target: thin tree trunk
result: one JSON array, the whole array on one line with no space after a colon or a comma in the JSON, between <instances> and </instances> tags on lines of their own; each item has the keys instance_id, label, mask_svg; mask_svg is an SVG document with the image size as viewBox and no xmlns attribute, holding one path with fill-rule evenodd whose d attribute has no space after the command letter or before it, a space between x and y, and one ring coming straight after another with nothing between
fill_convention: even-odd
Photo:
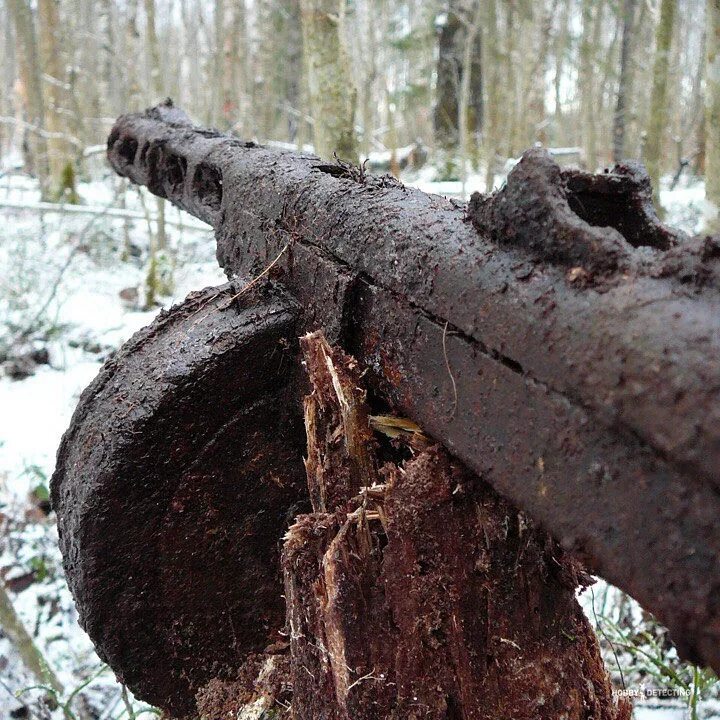
<instances>
[{"instance_id":1,"label":"thin tree trunk","mask_svg":"<svg viewBox=\"0 0 720 720\"><path fill-rule=\"evenodd\" d=\"M631 59L633 44L634 23L637 0L623 0L622 15L622 39L618 91L613 126L613 158L615 162L621 162L625 157L625 145L628 105L628 101L632 93L633 68Z\"/></svg>"},{"instance_id":2,"label":"thin tree trunk","mask_svg":"<svg viewBox=\"0 0 720 720\"><path fill-rule=\"evenodd\" d=\"M146 17L146 45L148 56L148 65L150 72L150 77L149 94L153 103L160 102L162 93L162 81L160 63L159 45L156 27L156 9L154 0L144 0L144 6Z\"/></svg>"},{"instance_id":3,"label":"thin tree trunk","mask_svg":"<svg viewBox=\"0 0 720 720\"><path fill-rule=\"evenodd\" d=\"M223 107L225 102L223 76L225 65L225 59L226 13L226 6L224 0L215 0L214 9L213 46L214 50L212 56L211 96L210 125L217 127L223 117Z\"/></svg>"},{"instance_id":4,"label":"thin tree trunk","mask_svg":"<svg viewBox=\"0 0 720 720\"><path fill-rule=\"evenodd\" d=\"M365 44L363 55L363 69L362 98L361 102L363 134L362 139L362 151L366 158L373 149L373 128L376 103L373 93L378 75L378 66L377 59L378 47L376 29L376 16L369 6L364 6L363 22Z\"/></svg>"},{"instance_id":5,"label":"thin tree trunk","mask_svg":"<svg viewBox=\"0 0 720 720\"><path fill-rule=\"evenodd\" d=\"M563 70L569 35L568 26L570 0L563 0L562 9L560 13L558 34L555 43L554 91L555 109L555 115L554 119L555 125L553 137L556 144L558 144L565 138L564 119L562 104L562 82Z\"/></svg>"},{"instance_id":6,"label":"thin tree trunk","mask_svg":"<svg viewBox=\"0 0 720 720\"><path fill-rule=\"evenodd\" d=\"M32 12L28 0L8 0L8 6L15 30L16 53L20 82L20 92L26 122L37 130L26 134L27 140L23 144L25 148L25 160L29 171L36 174L40 182L41 198L44 202L50 199L49 173L46 141L41 132L45 125L44 116L44 108L38 47Z\"/></svg>"},{"instance_id":7,"label":"thin tree trunk","mask_svg":"<svg viewBox=\"0 0 720 720\"><path fill-rule=\"evenodd\" d=\"M301 16L303 32L303 46L306 59L311 113L314 121L313 129L316 154L331 160L334 154L346 161L358 162L358 147L354 124L356 100L356 93L350 74L343 36L344 0L301 0Z\"/></svg>"},{"instance_id":8,"label":"thin tree trunk","mask_svg":"<svg viewBox=\"0 0 720 720\"><path fill-rule=\"evenodd\" d=\"M518 112L517 103L519 74L521 66L516 55L518 27L520 22L516 3L511 0L502 0L506 10L504 71L507 79L503 98L506 120L506 131L499 136L504 140L503 144L505 157L515 157L517 148L513 146L515 122Z\"/></svg>"},{"instance_id":9,"label":"thin tree trunk","mask_svg":"<svg viewBox=\"0 0 720 720\"><path fill-rule=\"evenodd\" d=\"M653 187L653 196L657 209L661 211L659 191L662 166L662 155L665 133L667 125L667 90L669 70L669 58L673 33L674 21L677 4L677 0L662 0L660 10L660 18L656 33L656 54L653 69L653 82L646 142L644 155L647 168Z\"/></svg>"},{"instance_id":10,"label":"thin tree trunk","mask_svg":"<svg viewBox=\"0 0 720 720\"><path fill-rule=\"evenodd\" d=\"M501 56L498 41L497 0L487 0L483 43L484 52L483 63L485 69L487 96L487 101L484 105L485 109L484 130L484 154L486 165L485 188L487 193L493 189L495 173L496 156L498 152L499 139L500 107L501 89L500 80Z\"/></svg>"},{"instance_id":11,"label":"thin tree trunk","mask_svg":"<svg viewBox=\"0 0 720 720\"><path fill-rule=\"evenodd\" d=\"M457 148L459 138L458 133L459 95L462 70L463 26L457 5L451 4L445 21L440 30L438 38L438 50L436 90L436 98L433 114L434 137L437 148L450 152Z\"/></svg>"},{"instance_id":12,"label":"thin tree trunk","mask_svg":"<svg viewBox=\"0 0 720 720\"><path fill-rule=\"evenodd\" d=\"M16 650L26 668L32 673L39 683L46 684L59 694L64 692L63 686L32 639L15 610L4 583L0 579L0 626Z\"/></svg>"},{"instance_id":13,"label":"thin tree trunk","mask_svg":"<svg viewBox=\"0 0 720 720\"><path fill-rule=\"evenodd\" d=\"M580 71L582 120L583 144L585 155L585 162L589 171L594 172L598 164L597 131L597 114L595 85L596 75L594 64L597 38L602 19L602 12L603 2L596 3L591 0L583 0L582 9L582 23L583 27L580 51ZM593 23L593 7L595 14Z\"/></svg>"},{"instance_id":14,"label":"thin tree trunk","mask_svg":"<svg viewBox=\"0 0 720 720\"><path fill-rule=\"evenodd\" d=\"M717 231L720 224L718 220L718 209L720 205L720 0L707 0L706 69L705 159L706 197L709 208L707 223L711 230Z\"/></svg>"},{"instance_id":15,"label":"thin tree trunk","mask_svg":"<svg viewBox=\"0 0 720 720\"><path fill-rule=\"evenodd\" d=\"M473 84L472 79L474 65L477 74L480 74L480 59L476 57L479 50L480 26L482 14L482 2L476 2L473 12L465 19L466 25L462 61L462 67L466 70L462 73L458 108L460 152L462 192L463 199L466 199L467 175L467 169L470 139L469 126ZM477 100L476 102L472 118L475 124L474 131L478 129L477 122L482 116L477 114ZM483 107L480 102L480 112Z\"/></svg>"},{"instance_id":16,"label":"thin tree trunk","mask_svg":"<svg viewBox=\"0 0 720 720\"><path fill-rule=\"evenodd\" d=\"M147 49L149 58L150 74L151 81L150 90L156 102L160 101L163 91L159 47L156 25L155 0L144 0L144 5L146 16ZM156 251L165 249L167 245L167 234L165 220L165 200L156 196L157 218L157 232L155 242L151 244L151 250L150 267L148 273L148 289L152 284L155 288L159 284L157 276L157 266ZM151 290L148 295L155 295Z\"/></svg>"},{"instance_id":17,"label":"thin tree trunk","mask_svg":"<svg viewBox=\"0 0 720 720\"><path fill-rule=\"evenodd\" d=\"M44 106L44 128L47 132L48 163L49 171L49 190L51 199L72 201L76 200L75 181L75 173L71 148L65 135L66 119L63 115L65 74L62 69L61 44L59 40L60 22L57 0L38 0L39 44L42 74L42 87Z\"/></svg>"}]
</instances>

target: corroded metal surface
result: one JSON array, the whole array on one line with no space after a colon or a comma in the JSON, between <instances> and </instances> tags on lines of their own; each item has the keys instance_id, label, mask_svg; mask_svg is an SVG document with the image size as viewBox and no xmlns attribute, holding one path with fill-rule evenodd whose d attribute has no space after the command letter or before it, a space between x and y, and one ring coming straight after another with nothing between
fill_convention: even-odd
<instances>
[{"instance_id":1,"label":"corroded metal surface","mask_svg":"<svg viewBox=\"0 0 720 720\"><path fill-rule=\"evenodd\" d=\"M296 393L294 360L288 344L296 335L297 308L282 295L249 293L229 303L237 288L231 284L195 293L130 339L84 392L60 448L52 489L67 577L77 603L81 621L101 656L136 694L178 716L195 712L194 695L208 680L234 678L243 656L264 649L285 623L279 562L280 540L290 521L304 508L303 429Z\"/></svg>"},{"instance_id":2,"label":"corroded metal surface","mask_svg":"<svg viewBox=\"0 0 720 720\"><path fill-rule=\"evenodd\" d=\"M276 151L192 126L178 110L164 107L119 119L109 139L109 157L114 169L215 226L219 260L228 273L249 279L266 269L294 295L302 309L299 328L320 328L369 368L369 384L379 399L412 419L584 559L592 569L629 592L667 624L682 654L720 669L720 294L720 243L710 238L685 239L659 225L647 207L647 184L638 168L622 168L602 177L561 174L541 151L530 152L510 175L506 188L490 199L476 197L468 208L341 165L329 165L314 157Z\"/></svg>"}]
</instances>

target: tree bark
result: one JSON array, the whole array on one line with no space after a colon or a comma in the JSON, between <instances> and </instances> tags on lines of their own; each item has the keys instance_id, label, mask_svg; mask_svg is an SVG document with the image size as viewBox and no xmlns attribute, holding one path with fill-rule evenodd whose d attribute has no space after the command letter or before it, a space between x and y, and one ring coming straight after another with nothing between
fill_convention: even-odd
<instances>
[{"instance_id":1,"label":"tree bark","mask_svg":"<svg viewBox=\"0 0 720 720\"><path fill-rule=\"evenodd\" d=\"M661 211L660 194L660 178L663 167L662 158L668 114L667 99L667 91L669 71L669 59L672 40L677 0L662 0L660 8L660 17L656 32L656 52L653 70L653 81L644 157L650 179L653 186L653 196L656 207Z\"/></svg>"},{"instance_id":2,"label":"tree bark","mask_svg":"<svg viewBox=\"0 0 720 720\"><path fill-rule=\"evenodd\" d=\"M580 48L580 69L579 74L581 93L582 134L586 167L591 173L597 169L598 161L597 134L597 114L595 84L596 75L594 61L596 50L596 29L600 24L600 17L603 2L596 3L591 0L583 0L582 9L582 38Z\"/></svg>"},{"instance_id":3,"label":"tree bark","mask_svg":"<svg viewBox=\"0 0 720 720\"><path fill-rule=\"evenodd\" d=\"M156 292L160 284L158 275L157 262L158 251L164 250L167 246L167 232L165 220L165 201L161 198L155 198L157 212L156 233L150 235L150 243L148 267L146 282L147 308L155 307ZM144 0L144 6L146 18L146 27L148 62L150 73L150 81L149 91L154 98L154 102L160 102L162 98L163 86L162 74L160 64L160 53L156 25L156 13L155 0Z\"/></svg>"},{"instance_id":4,"label":"tree bark","mask_svg":"<svg viewBox=\"0 0 720 720\"><path fill-rule=\"evenodd\" d=\"M707 0L706 56L705 122L705 160L706 200L709 205L706 221L709 229L715 231L720 230L720 222L718 218L718 208L720 208L720 0Z\"/></svg>"},{"instance_id":5,"label":"tree bark","mask_svg":"<svg viewBox=\"0 0 720 720\"><path fill-rule=\"evenodd\" d=\"M482 123L482 36L477 27L482 3L470 0L452 0L448 6L446 19L439 32L436 91L436 99L433 114L435 141L439 148L449 152L457 152L463 140L461 125L465 125L469 133L478 131ZM467 97L463 106L463 88L466 88ZM465 112L465 117L461 119L461 111Z\"/></svg>"},{"instance_id":6,"label":"tree bark","mask_svg":"<svg viewBox=\"0 0 720 720\"><path fill-rule=\"evenodd\" d=\"M303 43L308 79L310 107L313 120L313 136L317 154L326 159L332 159L335 154L343 160L358 163L358 147L354 123L355 117L356 93L349 71L349 64L344 45L343 32L343 21L345 0L301 0L301 14L303 33Z\"/></svg>"},{"instance_id":7,"label":"tree bark","mask_svg":"<svg viewBox=\"0 0 720 720\"><path fill-rule=\"evenodd\" d=\"M8 6L15 30L16 54L21 85L21 95L25 119L34 129L27 133L25 160L29 170L38 176L42 201L49 201L51 194L46 140L43 134L45 126L45 113L37 38L31 8L26 0L8 0Z\"/></svg>"},{"instance_id":8,"label":"tree bark","mask_svg":"<svg viewBox=\"0 0 720 720\"><path fill-rule=\"evenodd\" d=\"M297 720L358 720L459 717L475 720L558 718L600 720L629 717L629 704L616 708L594 634L575 599L575 590L585 576L577 564L524 516L494 493L491 488L423 436L419 428L399 419L370 417L364 398L360 366L316 333L301 340L313 392L306 398L307 474L315 513L298 517L287 534L283 553L293 692L291 716ZM404 451L412 459L399 460Z\"/></svg>"},{"instance_id":9,"label":"tree bark","mask_svg":"<svg viewBox=\"0 0 720 720\"><path fill-rule=\"evenodd\" d=\"M622 13L622 34L619 81L615 112L613 122L613 158L616 163L625 159L626 129L628 118L629 101L631 97L633 76L632 57L635 19L637 0L623 0Z\"/></svg>"},{"instance_id":10,"label":"tree bark","mask_svg":"<svg viewBox=\"0 0 720 720\"><path fill-rule=\"evenodd\" d=\"M462 57L462 66L467 69L461 76L458 108L459 154L461 166L460 171L462 186L462 197L466 197L468 173L468 160L471 153L470 143L472 130L479 131L482 118L482 86L481 63L481 37L480 27L482 16L482 4L477 2L471 14L465 18L465 34Z\"/></svg>"},{"instance_id":11,"label":"tree bark","mask_svg":"<svg viewBox=\"0 0 720 720\"><path fill-rule=\"evenodd\" d=\"M484 132L484 156L486 164L485 188L488 193L494 189L495 173L500 142L500 112L502 92L501 76L502 56L499 45L499 38L497 4L498 0L488 0L486 4L486 14L483 26L483 61L486 77L487 101L485 105Z\"/></svg>"},{"instance_id":12,"label":"tree bark","mask_svg":"<svg viewBox=\"0 0 720 720\"><path fill-rule=\"evenodd\" d=\"M41 65L43 74L42 83L44 106L44 128L47 132L48 163L49 171L49 189L51 200L72 200L76 198L73 154L66 136L66 126L67 120L63 114L65 96L64 87L66 78L62 68L62 48L58 36L60 29L60 20L58 10L58 0L38 0L39 45Z\"/></svg>"}]
</instances>

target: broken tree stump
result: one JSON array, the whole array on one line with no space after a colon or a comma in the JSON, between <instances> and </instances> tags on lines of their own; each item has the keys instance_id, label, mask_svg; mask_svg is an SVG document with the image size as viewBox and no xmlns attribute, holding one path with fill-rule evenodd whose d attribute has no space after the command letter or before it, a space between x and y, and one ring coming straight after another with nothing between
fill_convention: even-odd
<instances>
[{"instance_id":1,"label":"broken tree stump","mask_svg":"<svg viewBox=\"0 0 720 720\"><path fill-rule=\"evenodd\" d=\"M357 364L337 349L331 349L319 333L301 340L313 389L305 404L324 408L325 422L307 421L308 446L331 463L307 463L309 487L324 485L317 497L335 498L336 504L299 517L287 534L283 554L293 690L291 716L297 720L373 720L378 719L479 720L600 719L629 718L629 705L615 706L595 636L575 597L575 589L587 581L584 571L550 537L437 445L417 444L417 433L403 434L410 442L371 442L367 410L363 406ZM376 452L385 459L378 479ZM369 439L360 446L353 440L360 435ZM347 484L352 474L359 480L354 488ZM357 410L350 416L346 411L350 404ZM369 466L368 476L356 471Z\"/></svg>"}]
</instances>

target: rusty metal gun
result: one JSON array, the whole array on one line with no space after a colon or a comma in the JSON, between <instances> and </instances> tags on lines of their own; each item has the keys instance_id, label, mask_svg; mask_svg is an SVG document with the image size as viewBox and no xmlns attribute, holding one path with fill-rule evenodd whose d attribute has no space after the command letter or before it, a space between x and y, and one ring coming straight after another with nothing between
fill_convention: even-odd
<instances>
[{"instance_id":1,"label":"rusty metal gun","mask_svg":"<svg viewBox=\"0 0 720 720\"><path fill-rule=\"evenodd\" d=\"M262 614L268 627L282 625L282 609L266 586L247 587L229 572L276 553L275 541L302 496L302 424L292 360L300 333L319 328L364 365L376 403L413 420L583 560L590 570L627 591L668 626L682 656L720 670L720 240L710 237L689 238L660 224L652 207L649 183L641 168L627 164L600 175L559 168L544 150L529 150L497 193L463 204L408 188L393 178L367 175L361 168L261 146L193 125L179 109L163 106L119 118L108 140L108 159L116 172L210 224L216 232L218 261L232 280L223 290L203 291L140 335L86 393L61 449L53 487L69 578L87 627L107 656L122 667L132 666L133 655L118 638L163 622L161 608L150 617L143 599L150 592L167 609L185 608L166 642L188 648L201 614L233 615L237 606L215 607L191 583L211 565L235 556L222 583L229 598L256 593L240 614ZM211 473L234 478L229 441L244 443L243 460L253 478L273 465L284 477L244 527L245 538L227 540L222 524L232 522L226 507L210 519L192 513ZM135 562L162 542L162 553L178 562L158 569L157 577L137 577ZM252 648L260 632L250 622L239 628L240 646ZM128 619L120 629L107 627L119 603ZM273 438L273 460L257 434L264 426ZM107 536L108 523L128 523L121 539ZM258 278L270 279L272 287L257 298ZM171 486L163 478L174 474L194 481ZM259 497L249 482L248 503ZM131 681L152 685L146 675Z\"/></svg>"}]
</instances>

